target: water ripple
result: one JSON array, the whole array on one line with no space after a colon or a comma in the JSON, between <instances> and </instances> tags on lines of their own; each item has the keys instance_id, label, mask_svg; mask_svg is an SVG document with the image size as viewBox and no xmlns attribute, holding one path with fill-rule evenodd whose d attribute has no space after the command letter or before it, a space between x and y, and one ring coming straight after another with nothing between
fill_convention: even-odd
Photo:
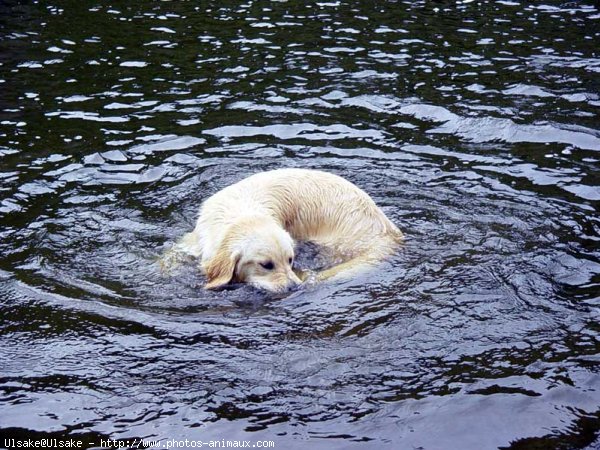
<instances>
[{"instance_id":1,"label":"water ripple","mask_svg":"<svg viewBox=\"0 0 600 450\"><path fill-rule=\"evenodd\" d=\"M112 438L275 440L277 446L318 448L395 445L425 448L585 448L600 430L597 387L600 242L598 154L600 147L597 38L598 4L588 1L539 4L511 1L410 2L371 4L343 1L208 4L144 1L114 4L5 2L0 5L0 299L1 431L7 437ZM199 205L214 192L253 173L283 167L317 168L342 175L366 190L408 237L403 248L375 271L340 283L310 285L277 300L244 285L217 292L205 291L197 260L189 259L170 275L159 270L158 257L194 226ZM308 270L317 266L323 257L313 245L298 246L297 265Z\"/></svg>"}]
</instances>

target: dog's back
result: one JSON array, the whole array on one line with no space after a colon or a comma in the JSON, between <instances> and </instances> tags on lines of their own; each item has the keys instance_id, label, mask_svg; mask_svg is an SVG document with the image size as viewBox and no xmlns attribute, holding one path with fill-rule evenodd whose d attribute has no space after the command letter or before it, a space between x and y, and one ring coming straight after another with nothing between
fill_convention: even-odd
<instances>
[{"instance_id":1,"label":"dog's back","mask_svg":"<svg viewBox=\"0 0 600 450\"><path fill-rule=\"evenodd\" d=\"M272 216L297 240L312 241L348 255L361 253L370 247L375 240L384 238L397 243L404 237L399 229L391 222L366 193L350 182L334 174L315 170L288 168L259 173L251 176L218 192L203 203L196 229L203 256L210 257L214 251L212 243L218 242L225 228L243 216L262 214Z\"/></svg>"}]
</instances>

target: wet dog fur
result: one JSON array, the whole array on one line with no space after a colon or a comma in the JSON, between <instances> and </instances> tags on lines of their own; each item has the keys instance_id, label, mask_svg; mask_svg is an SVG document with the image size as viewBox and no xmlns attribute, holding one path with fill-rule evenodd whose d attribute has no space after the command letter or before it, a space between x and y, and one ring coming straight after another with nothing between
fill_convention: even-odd
<instances>
[{"instance_id":1,"label":"wet dog fur","mask_svg":"<svg viewBox=\"0 0 600 450\"><path fill-rule=\"evenodd\" d=\"M302 282L293 269L295 245L297 241L310 241L329 250L341 263L319 273L316 279L350 278L357 272L374 265L392 253L403 240L403 234L385 215L366 193L350 182L336 175L318 170L298 169L279 169L253 175L216 193L203 203L194 230L184 236L179 245L188 253L201 259L201 266L207 277L206 289L219 289L231 282L247 283L264 290L278 293L288 291Z\"/></svg>"}]
</instances>

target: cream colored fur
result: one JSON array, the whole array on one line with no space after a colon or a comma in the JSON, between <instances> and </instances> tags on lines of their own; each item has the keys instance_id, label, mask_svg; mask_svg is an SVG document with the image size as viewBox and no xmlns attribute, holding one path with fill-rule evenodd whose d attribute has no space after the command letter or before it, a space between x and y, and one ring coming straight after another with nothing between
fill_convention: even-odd
<instances>
[{"instance_id":1,"label":"cream colored fur","mask_svg":"<svg viewBox=\"0 0 600 450\"><path fill-rule=\"evenodd\" d=\"M318 274L318 280L351 276L358 270L362 270L392 253L403 239L403 234L384 214L367 194L343 178L326 172L302 169L280 169L253 175L216 193L203 203L195 229L184 237L179 245L187 252L201 258L201 265L208 278L206 289L219 288L232 281L245 282L272 292L282 292L299 284L301 280L292 270L295 241L312 241L330 250L342 263Z\"/></svg>"}]
</instances>

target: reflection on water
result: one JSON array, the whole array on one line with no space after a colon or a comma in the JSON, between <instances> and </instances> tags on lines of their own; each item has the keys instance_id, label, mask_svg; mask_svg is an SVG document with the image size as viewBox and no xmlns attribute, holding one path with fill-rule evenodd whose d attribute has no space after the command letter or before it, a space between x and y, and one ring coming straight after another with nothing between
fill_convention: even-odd
<instances>
[{"instance_id":1,"label":"reflection on water","mask_svg":"<svg viewBox=\"0 0 600 450\"><path fill-rule=\"evenodd\" d=\"M375 447L388 443L407 448L585 448L600 429L598 288L600 283L598 153L600 149L598 27L600 12L595 2L393 2L378 4L348 1L298 2L115 2L108 4L61 0L52 4L6 2L0 5L0 236L1 435L9 437L204 439L273 439L278 446L322 448ZM158 270L156 258L194 225L197 208L210 194L252 173L280 167L320 168L342 175L367 191L408 237L403 249L377 271L345 283L314 286L275 301L247 287L208 293L193 262L167 279Z\"/></svg>"}]
</instances>

